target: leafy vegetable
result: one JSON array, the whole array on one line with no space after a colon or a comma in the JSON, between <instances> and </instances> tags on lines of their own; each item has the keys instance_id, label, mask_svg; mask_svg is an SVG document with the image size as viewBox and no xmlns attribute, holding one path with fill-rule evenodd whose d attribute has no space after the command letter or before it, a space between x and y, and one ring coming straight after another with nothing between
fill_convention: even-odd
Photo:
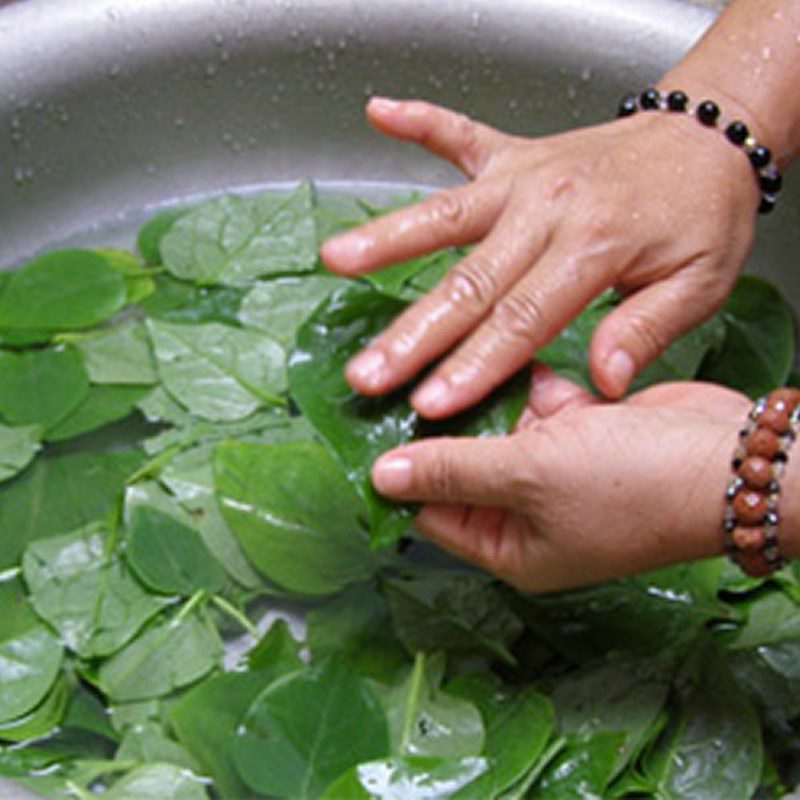
<instances>
[{"instance_id":1,"label":"leafy vegetable","mask_svg":"<svg viewBox=\"0 0 800 800\"><path fill-rule=\"evenodd\" d=\"M55 331L81 329L103 322L111 317L126 304L126 289L122 278L103 256L95 252L82 250L66 250L46 254L35 259L13 274L0 294L0 328L18 330L42 329Z\"/></svg>"},{"instance_id":2,"label":"leafy vegetable","mask_svg":"<svg viewBox=\"0 0 800 800\"><path fill-rule=\"evenodd\" d=\"M318 797L333 780L353 765L379 757L387 751L388 739L385 719L378 703L368 685L336 661L288 674L266 689L253 703L245 716L234 746L234 760L241 775L250 787L267 795L302 800Z\"/></svg>"},{"instance_id":3,"label":"leafy vegetable","mask_svg":"<svg viewBox=\"0 0 800 800\"><path fill-rule=\"evenodd\" d=\"M327 275L315 255L320 239L382 212L355 197L321 197L304 183L293 193L220 198L159 214L139 232L139 254L115 249L52 252L13 273L0 273L0 561L0 775L45 797L119 800L362 799L384 800L757 799L780 797L797 784L800 747L800 572L791 567L767 579L745 579L718 558L574 591L526 597L436 548L413 533L413 507L382 501L369 484L370 463L385 449L423 436L503 436L512 427L526 400L529 378L525 369L473 410L441 423L418 420L405 399L410 387L377 401L356 397L343 379L344 363L412 301L431 288L463 254L457 250L431 254L354 281ZM639 376L637 386L665 379L709 376L752 394L784 378L795 356L792 312L778 293L761 279L743 278L720 314L676 343ZM593 303L539 355L551 365L589 385L585 350L595 325L619 300L611 292Z\"/></svg>"},{"instance_id":4,"label":"leafy vegetable","mask_svg":"<svg viewBox=\"0 0 800 800\"><path fill-rule=\"evenodd\" d=\"M148 325L153 342L160 377L166 389L193 414L214 421L243 419L265 404L280 404L279 396L286 386L283 349L265 336L215 323L199 325L182 325L152 320Z\"/></svg>"}]
</instances>

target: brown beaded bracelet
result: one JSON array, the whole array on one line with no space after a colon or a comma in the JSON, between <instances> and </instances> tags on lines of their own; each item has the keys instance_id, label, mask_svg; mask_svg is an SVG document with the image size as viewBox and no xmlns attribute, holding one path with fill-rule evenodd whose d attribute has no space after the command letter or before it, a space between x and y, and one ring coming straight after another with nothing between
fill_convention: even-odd
<instances>
[{"instance_id":1,"label":"brown beaded bracelet","mask_svg":"<svg viewBox=\"0 0 800 800\"><path fill-rule=\"evenodd\" d=\"M724 547L731 559L750 577L764 577L787 564L778 540L780 482L788 457L788 452L800 426L800 390L792 388L781 388L756 401L748 416L747 424L739 432L739 442L732 461L733 477L727 488L723 532Z\"/></svg>"}]
</instances>

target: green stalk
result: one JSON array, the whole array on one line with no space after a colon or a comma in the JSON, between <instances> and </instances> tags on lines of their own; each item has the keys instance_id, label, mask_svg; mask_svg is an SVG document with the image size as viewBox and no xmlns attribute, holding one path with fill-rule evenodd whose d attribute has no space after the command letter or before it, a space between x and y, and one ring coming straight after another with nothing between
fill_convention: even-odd
<instances>
[{"instance_id":1,"label":"green stalk","mask_svg":"<svg viewBox=\"0 0 800 800\"><path fill-rule=\"evenodd\" d=\"M420 698L424 683L425 675L426 655L422 652L416 652L415 661L412 674L410 691L407 702L400 744L400 754L404 753L411 738L419 707Z\"/></svg>"},{"instance_id":2,"label":"green stalk","mask_svg":"<svg viewBox=\"0 0 800 800\"><path fill-rule=\"evenodd\" d=\"M127 479L126 485L131 485L145 478L153 477L159 474L162 468L176 456L187 449L191 445L187 444L177 444L168 448L161 453L146 462Z\"/></svg>"},{"instance_id":3,"label":"green stalk","mask_svg":"<svg viewBox=\"0 0 800 800\"><path fill-rule=\"evenodd\" d=\"M223 612L239 624L250 636L256 640L260 639L260 633L250 620L237 608L220 596L214 595L211 599L214 604Z\"/></svg>"}]
</instances>

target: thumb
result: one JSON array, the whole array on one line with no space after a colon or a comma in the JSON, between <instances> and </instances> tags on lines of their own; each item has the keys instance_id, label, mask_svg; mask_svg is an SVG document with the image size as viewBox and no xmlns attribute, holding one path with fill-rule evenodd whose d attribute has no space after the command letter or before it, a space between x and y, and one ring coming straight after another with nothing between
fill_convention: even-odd
<instances>
[{"instance_id":1,"label":"thumb","mask_svg":"<svg viewBox=\"0 0 800 800\"><path fill-rule=\"evenodd\" d=\"M511 492L516 471L515 436L477 438L442 438L426 440L386 453L377 460L372 469L372 480L377 491L394 499L453 504L461 504L512 508L513 500Z\"/></svg>"},{"instance_id":2,"label":"thumb","mask_svg":"<svg viewBox=\"0 0 800 800\"><path fill-rule=\"evenodd\" d=\"M709 285L706 267L701 272L699 268L686 268L680 273L646 287L627 298L596 327L590 347L590 367L593 380L600 391L608 398L618 399L625 393L633 377L660 354L674 341L713 314L723 301L729 287L724 284Z\"/></svg>"}]
</instances>

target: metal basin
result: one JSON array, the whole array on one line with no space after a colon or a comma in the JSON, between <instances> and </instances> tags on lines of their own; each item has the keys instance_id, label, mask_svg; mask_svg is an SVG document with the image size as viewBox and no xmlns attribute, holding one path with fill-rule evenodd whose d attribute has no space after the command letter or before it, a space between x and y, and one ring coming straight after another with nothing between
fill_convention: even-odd
<instances>
[{"instance_id":1,"label":"metal basin","mask_svg":"<svg viewBox=\"0 0 800 800\"><path fill-rule=\"evenodd\" d=\"M714 18L710 6L675 0L399 0L21 0L0 4L0 264L10 267L35 252L99 225L98 237L125 237L143 211L176 198L310 177L325 184L443 186L459 179L452 169L407 146L381 140L362 121L362 104L371 93L422 97L458 108L508 131L536 135L611 118L621 95L654 79L686 50ZM800 187L791 181L782 203L772 218L762 221L751 267L781 284L796 305L800 302L800 272L794 262L800 250ZM0 798L22 799L24 791L0 785Z\"/></svg>"},{"instance_id":2,"label":"metal basin","mask_svg":"<svg viewBox=\"0 0 800 800\"><path fill-rule=\"evenodd\" d=\"M248 185L291 181L307 176L323 181L383 182L438 186L457 180L452 170L408 147L380 140L362 121L362 102L372 93L423 97L459 108L509 131L539 135L612 117L620 95L655 78L695 40L714 17L711 5L671 0L417 0L23 0L0 2L0 256L5 267L86 227L178 197ZM800 192L795 184L771 219L762 221L752 267L778 281L796 302L800 301L800 274L793 262L800 249L800 227L796 223Z\"/></svg>"}]
</instances>

